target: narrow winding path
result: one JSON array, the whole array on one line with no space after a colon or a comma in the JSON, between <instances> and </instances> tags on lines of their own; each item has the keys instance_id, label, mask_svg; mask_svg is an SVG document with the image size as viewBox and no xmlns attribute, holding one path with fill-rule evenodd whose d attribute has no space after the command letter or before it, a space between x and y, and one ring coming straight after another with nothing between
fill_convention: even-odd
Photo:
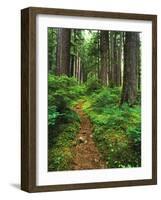
<instances>
[{"instance_id":1,"label":"narrow winding path","mask_svg":"<svg viewBox=\"0 0 161 200\"><path fill-rule=\"evenodd\" d=\"M100 154L93 140L92 133L92 126L90 121L87 115L82 111L83 102L80 102L80 103L76 105L75 109L74 109L80 117L81 122L80 127L81 127L79 132L76 138L75 144L76 144L73 150L75 154L75 156L73 162L73 167L71 167L75 170L88 169L98 169L105 168L105 164L104 161L102 161Z\"/></svg>"}]
</instances>

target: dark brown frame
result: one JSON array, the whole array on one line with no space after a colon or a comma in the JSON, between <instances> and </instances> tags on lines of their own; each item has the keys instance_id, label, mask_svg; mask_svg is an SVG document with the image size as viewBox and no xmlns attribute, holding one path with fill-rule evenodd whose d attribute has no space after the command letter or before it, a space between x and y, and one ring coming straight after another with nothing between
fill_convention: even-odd
<instances>
[{"instance_id":1,"label":"dark brown frame","mask_svg":"<svg viewBox=\"0 0 161 200\"><path fill-rule=\"evenodd\" d=\"M116 187L128 186L147 185L152 185L157 184L157 16L155 15L138 14L124 13L102 12L93 11L71 10L58 9L48 8L42 8L31 7L21 10L21 189L28 192L38 192L53 191L64 190L87 189L97 188ZM90 183L76 184L58 185L36 186L36 16L39 14L58 15L69 16L92 17L109 18L120 19L143 20L147 20L152 22L152 179L141 180L119 181L108 182Z\"/></svg>"}]
</instances>

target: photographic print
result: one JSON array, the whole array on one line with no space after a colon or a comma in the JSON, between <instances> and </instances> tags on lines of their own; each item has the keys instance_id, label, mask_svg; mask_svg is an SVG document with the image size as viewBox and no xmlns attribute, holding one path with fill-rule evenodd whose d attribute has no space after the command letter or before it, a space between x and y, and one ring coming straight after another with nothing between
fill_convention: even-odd
<instances>
[{"instance_id":1,"label":"photographic print","mask_svg":"<svg viewBox=\"0 0 161 200\"><path fill-rule=\"evenodd\" d=\"M21 11L21 112L21 189L28 192L39 192L63 190L100 188L145 185L153 185L157 183L157 16L141 14L72 10L45 8L37 8L29 7Z\"/></svg>"},{"instance_id":2,"label":"photographic print","mask_svg":"<svg viewBox=\"0 0 161 200\"><path fill-rule=\"evenodd\" d=\"M48 171L75 170L97 169L114 168L126 168L141 167L141 55L141 33L137 32L110 31L106 30L87 30L60 28L48 28Z\"/></svg>"}]
</instances>

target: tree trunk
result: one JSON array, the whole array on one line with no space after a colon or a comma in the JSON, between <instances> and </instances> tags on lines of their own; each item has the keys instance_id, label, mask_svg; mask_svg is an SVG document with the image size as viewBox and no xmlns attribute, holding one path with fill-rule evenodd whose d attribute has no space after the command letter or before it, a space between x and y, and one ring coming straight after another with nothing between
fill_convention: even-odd
<instances>
[{"instance_id":1,"label":"tree trunk","mask_svg":"<svg viewBox=\"0 0 161 200\"><path fill-rule=\"evenodd\" d=\"M115 31L114 36L114 50L113 48L114 54L114 56L113 60L114 58L113 63L114 61L113 68L113 86L118 86L118 56L117 41L117 34Z\"/></svg>"},{"instance_id":2,"label":"tree trunk","mask_svg":"<svg viewBox=\"0 0 161 200\"><path fill-rule=\"evenodd\" d=\"M137 51L137 38L139 33L131 32L126 32L124 50L124 69L123 86L121 100L121 104L125 102L130 103L128 104L132 105L135 103L137 95L137 61L136 57Z\"/></svg>"},{"instance_id":3,"label":"tree trunk","mask_svg":"<svg viewBox=\"0 0 161 200\"><path fill-rule=\"evenodd\" d=\"M121 72L122 58L122 44L123 40L122 42L123 36L122 32L119 32L119 40L118 45L120 46L118 46L117 61L117 86L120 86L121 84Z\"/></svg>"},{"instance_id":4,"label":"tree trunk","mask_svg":"<svg viewBox=\"0 0 161 200\"><path fill-rule=\"evenodd\" d=\"M63 74L70 75L70 34L71 36L70 32L70 29L60 28L58 32L58 36L57 51L57 66L56 71L57 75L61 75Z\"/></svg>"},{"instance_id":5,"label":"tree trunk","mask_svg":"<svg viewBox=\"0 0 161 200\"><path fill-rule=\"evenodd\" d=\"M100 34L100 45L101 61L101 65L100 76L101 82L103 85L107 85L109 80L108 79L108 47L109 43L108 38L108 31L101 31Z\"/></svg>"},{"instance_id":6,"label":"tree trunk","mask_svg":"<svg viewBox=\"0 0 161 200\"><path fill-rule=\"evenodd\" d=\"M110 35L109 33L110 37L109 48L110 55L109 64L109 83L112 87L113 83L113 81L114 77L113 79L114 71L113 73L114 65L114 32L112 31L110 31Z\"/></svg>"},{"instance_id":7,"label":"tree trunk","mask_svg":"<svg viewBox=\"0 0 161 200\"><path fill-rule=\"evenodd\" d=\"M74 55L71 55L70 62L70 76L73 76L74 74Z\"/></svg>"},{"instance_id":8,"label":"tree trunk","mask_svg":"<svg viewBox=\"0 0 161 200\"><path fill-rule=\"evenodd\" d=\"M139 34L138 33L137 42L137 69L138 83L138 90L142 89L141 88L141 46Z\"/></svg>"},{"instance_id":9,"label":"tree trunk","mask_svg":"<svg viewBox=\"0 0 161 200\"><path fill-rule=\"evenodd\" d=\"M81 61L79 56L78 59L78 81L80 84L81 76L81 68L80 70L81 67L81 63L80 65Z\"/></svg>"},{"instance_id":10,"label":"tree trunk","mask_svg":"<svg viewBox=\"0 0 161 200\"><path fill-rule=\"evenodd\" d=\"M97 60L98 64L97 69L97 78L100 79L100 32L98 29L98 39L97 43L98 53Z\"/></svg>"},{"instance_id":11,"label":"tree trunk","mask_svg":"<svg viewBox=\"0 0 161 200\"><path fill-rule=\"evenodd\" d=\"M109 75L109 84L111 83L111 79L112 73L111 75L112 63L112 37L111 36L112 32L110 30L109 33L109 41L108 54L108 61Z\"/></svg>"},{"instance_id":12,"label":"tree trunk","mask_svg":"<svg viewBox=\"0 0 161 200\"><path fill-rule=\"evenodd\" d=\"M111 81L110 79L111 86L120 86L121 84L121 68L122 52L122 33L120 32L114 32L112 33L111 42L112 47L111 58Z\"/></svg>"}]
</instances>

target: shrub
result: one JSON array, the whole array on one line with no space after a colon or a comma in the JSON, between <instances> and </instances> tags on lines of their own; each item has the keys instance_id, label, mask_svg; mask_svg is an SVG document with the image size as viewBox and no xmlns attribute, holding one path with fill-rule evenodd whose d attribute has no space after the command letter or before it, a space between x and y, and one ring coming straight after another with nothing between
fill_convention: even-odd
<instances>
[{"instance_id":1,"label":"shrub","mask_svg":"<svg viewBox=\"0 0 161 200\"><path fill-rule=\"evenodd\" d=\"M140 105L135 105L131 107L127 104L119 105L120 93L120 88L105 88L101 90L100 89L97 93L93 93L83 108L90 118L93 125L93 137L101 153L107 164L108 168L133 167L137 167L141 165L141 114Z\"/></svg>"},{"instance_id":2,"label":"shrub","mask_svg":"<svg viewBox=\"0 0 161 200\"><path fill-rule=\"evenodd\" d=\"M64 170L68 170L71 168L71 164L73 157L72 147L74 138L75 138L76 134L79 130L79 125L80 121L79 117L76 112L71 109L71 104L81 96L84 92L84 85L80 86L75 79L65 76L60 76L49 75L48 80L48 123L49 127L48 132L48 170L51 171Z\"/></svg>"},{"instance_id":3,"label":"shrub","mask_svg":"<svg viewBox=\"0 0 161 200\"><path fill-rule=\"evenodd\" d=\"M78 122L78 117L70 108L70 106L72 102L77 100L79 96L81 96L84 92L84 86L82 85L83 86L78 85L78 84L75 78L73 78L65 76L56 76L49 74L48 81L48 94L49 92L48 99L48 104L49 110L48 108L49 116L49 125L55 125L56 119L60 119L65 121L63 122L67 122L72 120L75 118Z\"/></svg>"},{"instance_id":4,"label":"shrub","mask_svg":"<svg viewBox=\"0 0 161 200\"><path fill-rule=\"evenodd\" d=\"M111 105L111 104L115 105L119 104L120 96L120 89L118 88L113 89L111 88L105 88L101 90L98 94L94 94L93 99L94 99L93 102L93 106L96 108L103 108L103 109L107 106Z\"/></svg>"},{"instance_id":5,"label":"shrub","mask_svg":"<svg viewBox=\"0 0 161 200\"><path fill-rule=\"evenodd\" d=\"M79 123L77 122L71 122L73 123L63 124L55 129L53 133L52 137L50 137L48 147L49 145L48 156L48 170L51 171L55 170L53 171L69 170L71 169L72 161L74 155L72 150L73 142L74 139L76 135L79 130Z\"/></svg>"},{"instance_id":6,"label":"shrub","mask_svg":"<svg viewBox=\"0 0 161 200\"><path fill-rule=\"evenodd\" d=\"M102 88L101 84L99 80L93 76L92 76L88 78L86 85L87 89L87 93L95 92L100 89Z\"/></svg>"},{"instance_id":7,"label":"shrub","mask_svg":"<svg viewBox=\"0 0 161 200\"><path fill-rule=\"evenodd\" d=\"M84 93L84 85L79 85L75 78L66 76L59 76L49 75L48 78L48 93L54 97L57 96L62 96L66 98L66 100L70 100L68 101L74 100Z\"/></svg>"},{"instance_id":8,"label":"shrub","mask_svg":"<svg viewBox=\"0 0 161 200\"><path fill-rule=\"evenodd\" d=\"M60 114L58 114L60 113L56 111L56 106L52 106L48 107L48 125L50 126L54 126L56 122L56 120Z\"/></svg>"}]
</instances>

